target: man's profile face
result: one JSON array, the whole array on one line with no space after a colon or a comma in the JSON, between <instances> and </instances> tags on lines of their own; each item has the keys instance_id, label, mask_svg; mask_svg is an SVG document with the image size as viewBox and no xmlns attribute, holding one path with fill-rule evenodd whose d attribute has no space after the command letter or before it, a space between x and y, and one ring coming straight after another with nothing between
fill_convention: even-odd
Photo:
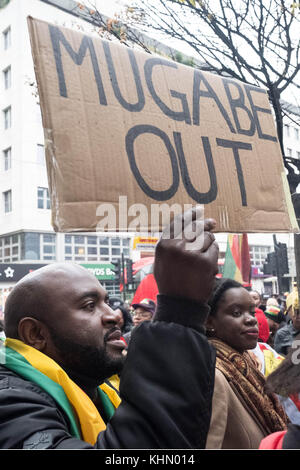
<instances>
[{"instance_id":1,"label":"man's profile face","mask_svg":"<svg viewBox=\"0 0 300 470\"><path fill-rule=\"evenodd\" d=\"M66 370L79 375L84 376L99 383L105 379L121 370L123 362L124 343L120 338L120 330L116 324L115 313L106 302L107 294L96 278L87 271L82 268L71 265L66 270L62 270L47 280L47 291L49 296L48 309L49 314L45 322L51 334L50 356Z\"/></svg>"}]
</instances>

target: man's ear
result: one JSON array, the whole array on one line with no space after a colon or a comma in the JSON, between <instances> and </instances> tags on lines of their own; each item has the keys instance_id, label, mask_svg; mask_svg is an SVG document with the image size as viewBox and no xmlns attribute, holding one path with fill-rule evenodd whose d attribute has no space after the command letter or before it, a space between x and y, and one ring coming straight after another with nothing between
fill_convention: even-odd
<instances>
[{"instance_id":1,"label":"man's ear","mask_svg":"<svg viewBox=\"0 0 300 470\"><path fill-rule=\"evenodd\" d=\"M20 339L26 344L33 347L38 350L42 351L46 348L47 344L48 332L46 325L42 322L32 317L25 317L20 320L18 327L18 334Z\"/></svg>"}]
</instances>

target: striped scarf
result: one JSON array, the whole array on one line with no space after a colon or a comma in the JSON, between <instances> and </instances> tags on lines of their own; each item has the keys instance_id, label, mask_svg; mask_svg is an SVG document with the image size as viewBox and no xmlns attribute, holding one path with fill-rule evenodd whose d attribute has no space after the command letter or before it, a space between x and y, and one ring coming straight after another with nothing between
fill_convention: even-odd
<instances>
[{"instance_id":1,"label":"striped scarf","mask_svg":"<svg viewBox=\"0 0 300 470\"><path fill-rule=\"evenodd\" d=\"M256 419L263 431L268 434L286 429L288 419L283 409L279 403L275 395L265 392L265 377L258 369L248 352L241 354L218 339L212 339L210 340L216 349L216 368L220 370L225 376L231 387L236 394L246 406L249 411Z\"/></svg>"},{"instance_id":2,"label":"striped scarf","mask_svg":"<svg viewBox=\"0 0 300 470\"><path fill-rule=\"evenodd\" d=\"M106 429L106 425L93 402L83 390L73 382L63 369L54 361L46 355L35 349L16 339L6 338L4 346L0 348L0 364L27 380L34 382L49 394L63 410L68 418L70 431L71 435L94 445L100 432ZM110 418L121 401L117 392L107 383L103 383L98 389L98 393L102 401L106 413Z\"/></svg>"}]
</instances>

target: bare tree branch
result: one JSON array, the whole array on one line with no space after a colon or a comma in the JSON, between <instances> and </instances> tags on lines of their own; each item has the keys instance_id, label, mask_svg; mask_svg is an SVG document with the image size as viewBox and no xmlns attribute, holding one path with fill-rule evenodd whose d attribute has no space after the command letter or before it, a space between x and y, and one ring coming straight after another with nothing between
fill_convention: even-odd
<instances>
[{"instance_id":1,"label":"bare tree branch","mask_svg":"<svg viewBox=\"0 0 300 470\"><path fill-rule=\"evenodd\" d=\"M145 44L141 34L137 33L142 26L143 32L157 35L161 38L166 38L168 43L180 44L194 55L198 67L267 89L270 100L274 110L279 140L285 165L288 171L292 171L290 165L285 161L283 139L283 117L290 114L281 106L281 94L292 85L299 89L300 51L299 31L300 27L300 8L283 0L214 0L150 0L127 0L133 4L119 20L108 24L99 12L94 16L95 25L100 25L106 32L120 40L126 45L136 44L148 52L152 52ZM290 181L295 182L295 175L291 174ZM172 58L176 60L176 54L172 54Z\"/></svg>"}]
</instances>

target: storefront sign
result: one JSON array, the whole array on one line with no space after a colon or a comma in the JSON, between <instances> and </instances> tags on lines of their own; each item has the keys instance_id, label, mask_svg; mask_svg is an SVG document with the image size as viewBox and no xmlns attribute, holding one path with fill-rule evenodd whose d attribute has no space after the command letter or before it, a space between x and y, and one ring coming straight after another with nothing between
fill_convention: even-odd
<instances>
[{"instance_id":1,"label":"storefront sign","mask_svg":"<svg viewBox=\"0 0 300 470\"><path fill-rule=\"evenodd\" d=\"M113 265L108 263L106 264L81 264L81 267L82 266L92 273L97 279L102 280L113 280L115 279L115 275L113 271L112 272L113 266Z\"/></svg>"},{"instance_id":2,"label":"storefront sign","mask_svg":"<svg viewBox=\"0 0 300 470\"><path fill-rule=\"evenodd\" d=\"M133 249L154 250L156 245L158 242L158 238L156 237L147 237L137 236L139 237L135 237L133 243Z\"/></svg>"},{"instance_id":3,"label":"storefront sign","mask_svg":"<svg viewBox=\"0 0 300 470\"><path fill-rule=\"evenodd\" d=\"M0 263L0 283L14 283L20 280L26 275L31 272L46 265L44 264L13 264L15 263L8 264L4 263Z\"/></svg>"}]
</instances>

